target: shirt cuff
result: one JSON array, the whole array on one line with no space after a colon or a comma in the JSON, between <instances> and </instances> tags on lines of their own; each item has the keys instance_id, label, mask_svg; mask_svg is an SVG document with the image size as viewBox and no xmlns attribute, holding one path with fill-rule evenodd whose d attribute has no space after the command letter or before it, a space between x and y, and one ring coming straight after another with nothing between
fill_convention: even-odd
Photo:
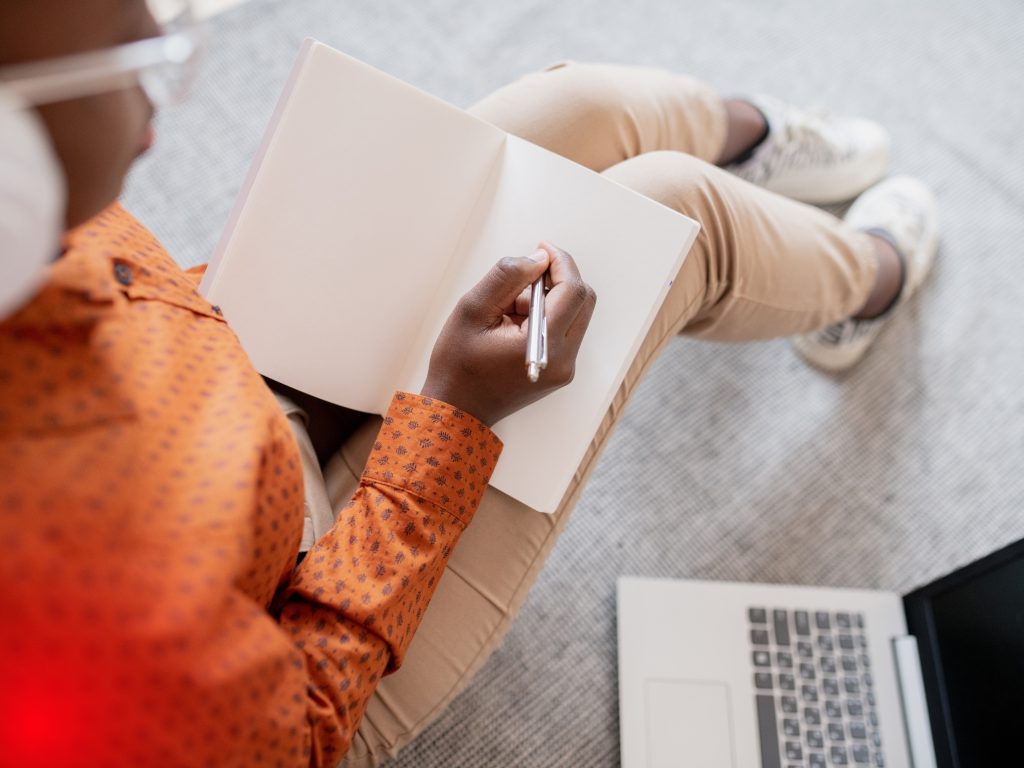
<instances>
[{"instance_id":1,"label":"shirt cuff","mask_svg":"<svg viewBox=\"0 0 1024 768\"><path fill-rule=\"evenodd\" d=\"M502 443L489 427L471 415L453 406L435 399L400 391L393 397L363 473L363 482L382 483L404 489L426 502L452 514L462 526L468 525L480 503L503 447Z\"/></svg>"}]
</instances>

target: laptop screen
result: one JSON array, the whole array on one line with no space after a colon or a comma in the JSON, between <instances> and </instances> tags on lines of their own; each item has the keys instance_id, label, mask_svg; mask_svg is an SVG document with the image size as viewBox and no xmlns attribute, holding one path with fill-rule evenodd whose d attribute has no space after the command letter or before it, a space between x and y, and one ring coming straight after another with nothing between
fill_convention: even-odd
<instances>
[{"instance_id":1,"label":"laptop screen","mask_svg":"<svg viewBox=\"0 0 1024 768\"><path fill-rule=\"evenodd\" d=\"M1003 761L1015 750L1024 706L1024 540L969 565L932 584L915 591L905 598L909 630L916 636L919 645L939 768L1009 765Z\"/></svg>"}]
</instances>

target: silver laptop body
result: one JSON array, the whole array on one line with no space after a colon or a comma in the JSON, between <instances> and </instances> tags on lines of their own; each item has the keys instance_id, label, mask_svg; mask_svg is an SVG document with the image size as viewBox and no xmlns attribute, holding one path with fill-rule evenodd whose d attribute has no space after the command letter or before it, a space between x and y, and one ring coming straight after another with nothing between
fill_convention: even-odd
<instances>
[{"instance_id":1,"label":"silver laptop body","mask_svg":"<svg viewBox=\"0 0 1024 768\"><path fill-rule=\"evenodd\" d=\"M623 768L822 768L834 766L870 766L874 768L949 768L1024 765L1014 745L1024 711L1024 541L1017 542L905 596L879 591L623 577L618 582L618 624L621 752Z\"/></svg>"}]
</instances>

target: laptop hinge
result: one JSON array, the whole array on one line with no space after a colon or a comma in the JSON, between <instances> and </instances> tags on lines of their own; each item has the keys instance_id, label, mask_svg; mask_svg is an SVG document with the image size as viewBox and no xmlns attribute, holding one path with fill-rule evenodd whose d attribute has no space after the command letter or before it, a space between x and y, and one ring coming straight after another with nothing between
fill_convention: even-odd
<instances>
[{"instance_id":1,"label":"laptop hinge","mask_svg":"<svg viewBox=\"0 0 1024 768\"><path fill-rule=\"evenodd\" d=\"M892 639L909 749L913 768L936 768L936 759L929 717L917 640L914 636L908 635Z\"/></svg>"}]
</instances>

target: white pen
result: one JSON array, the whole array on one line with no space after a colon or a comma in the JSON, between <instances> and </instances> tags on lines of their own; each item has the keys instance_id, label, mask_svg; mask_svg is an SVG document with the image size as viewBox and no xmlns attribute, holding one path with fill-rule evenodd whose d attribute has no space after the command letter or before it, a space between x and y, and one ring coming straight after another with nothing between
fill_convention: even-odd
<instances>
[{"instance_id":1,"label":"white pen","mask_svg":"<svg viewBox=\"0 0 1024 768\"><path fill-rule=\"evenodd\" d=\"M540 371L547 366L547 329L545 311L544 290L545 276L541 275L531 286L527 325L527 337L526 365L528 378L532 382L538 382Z\"/></svg>"}]
</instances>

